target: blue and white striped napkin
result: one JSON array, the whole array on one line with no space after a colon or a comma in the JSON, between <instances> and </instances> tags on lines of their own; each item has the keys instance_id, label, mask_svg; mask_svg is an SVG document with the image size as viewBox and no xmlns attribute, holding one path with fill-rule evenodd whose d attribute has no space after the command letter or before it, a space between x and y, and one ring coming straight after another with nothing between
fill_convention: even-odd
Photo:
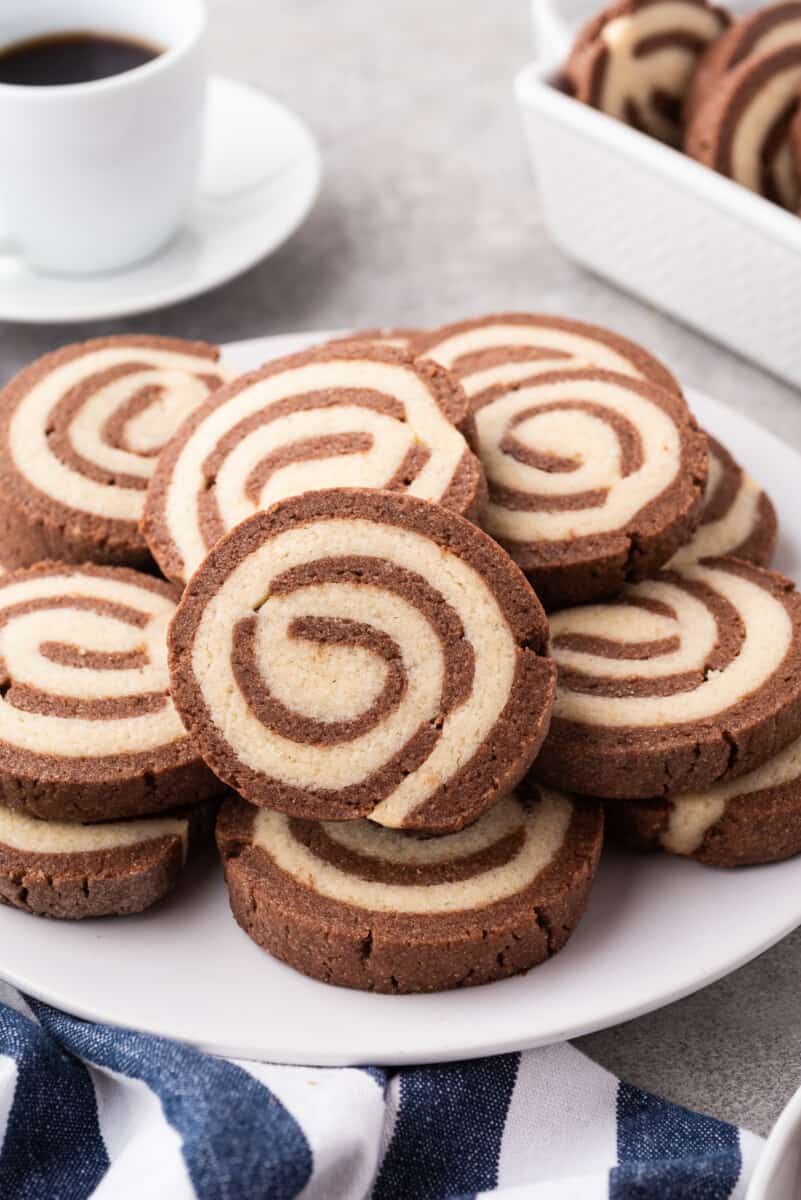
<instances>
[{"instance_id":1,"label":"blue and white striped napkin","mask_svg":"<svg viewBox=\"0 0 801 1200\"><path fill-rule=\"evenodd\" d=\"M406 1069L288 1067L218 1059L158 1037L86 1023L28 998L0 983L0 1200L288 1200L300 1195L306 1200L432 1200L493 1194L518 1200L723 1200L743 1196L762 1146L761 1139L724 1122L687 1111L619 1081L568 1044L468 1062Z\"/></svg>"}]
</instances>

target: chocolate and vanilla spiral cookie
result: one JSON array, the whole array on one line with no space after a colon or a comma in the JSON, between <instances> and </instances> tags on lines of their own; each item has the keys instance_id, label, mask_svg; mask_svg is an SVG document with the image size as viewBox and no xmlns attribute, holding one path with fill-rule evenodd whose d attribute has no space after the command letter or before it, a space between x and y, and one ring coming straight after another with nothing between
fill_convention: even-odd
<instances>
[{"instance_id":1,"label":"chocolate and vanilla spiral cookie","mask_svg":"<svg viewBox=\"0 0 801 1200\"><path fill-rule=\"evenodd\" d=\"M686 99L684 111L685 122L689 124L700 107L713 93L727 73L748 59L772 52L794 42L801 43L801 0L780 0L780 2L760 8L733 23L701 56Z\"/></svg>"},{"instance_id":2,"label":"chocolate and vanilla spiral cookie","mask_svg":"<svg viewBox=\"0 0 801 1200\"><path fill-rule=\"evenodd\" d=\"M678 146L682 137L681 112L700 56L726 29L731 19L723 9L704 0L616 0L582 28L564 68L564 83L577 99L667 143Z\"/></svg>"},{"instance_id":3,"label":"chocolate and vanilla spiral cookie","mask_svg":"<svg viewBox=\"0 0 801 1200\"><path fill-rule=\"evenodd\" d=\"M0 805L0 902L36 915L70 919L139 913L161 899L178 884L189 855L210 838L215 806L207 804L172 815L129 821L112 821L94 825L40 820Z\"/></svg>"},{"instance_id":4,"label":"chocolate and vanilla spiral cookie","mask_svg":"<svg viewBox=\"0 0 801 1200\"><path fill-rule=\"evenodd\" d=\"M801 598L787 578L740 560L722 558L684 565L627 588L619 602L569 610L552 616L550 649L558 667L558 686L550 733L533 771L544 783L603 798L652 798L723 783L753 771L801 733Z\"/></svg>"},{"instance_id":5,"label":"chocolate and vanilla spiral cookie","mask_svg":"<svg viewBox=\"0 0 801 1200\"><path fill-rule=\"evenodd\" d=\"M758 484L748 476L721 443L708 434L709 473L701 523L691 540L675 554L668 565L672 567L707 557L733 556L764 566L769 564L774 551L778 530L777 516L771 500Z\"/></svg>"},{"instance_id":6,"label":"chocolate and vanilla spiral cookie","mask_svg":"<svg viewBox=\"0 0 801 1200\"><path fill-rule=\"evenodd\" d=\"M766 53L750 56L723 76L705 101L701 103L688 126L685 147L687 154L740 184L792 211L798 211L801 191L791 132L793 120L798 111L801 85L801 40Z\"/></svg>"},{"instance_id":7,"label":"chocolate and vanilla spiral cookie","mask_svg":"<svg viewBox=\"0 0 801 1200\"><path fill-rule=\"evenodd\" d=\"M169 695L166 631L175 611L176 594L169 585L125 568L47 563L6 574L0 581L0 802L42 819L92 821L143 815L205 800L223 790L189 739Z\"/></svg>"},{"instance_id":8,"label":"chocolate and vanilla spiral cookie","mask_svg":"<svg viewBox=\"0 0 801 1200\"><path fill-rule=\"evenodd\" d=\"M534 592L508 556L474 525L436 505L396 493L341 488L291 498L247 520L222 539L189 582L169 631L172 696L201 753L219 777L253 803L309 819L348 820L366 816L384 826L448 833L473 820L521 780L546 734L555 686L555 664L544 656L548 624Z\"/></svg>"},{"instance_id":9,"label":"chocolate and vanilla spiral cookie","mask_svg":"<svg viewBox=\"0 0 801 1200\"><path fill-rule=\"evenodd\" d=\"M546 314L500 313L443 326L420 335L412 341L411 352L441 364L458 377L464 390L475 406L486 390L501 384L511 385L538 373L577 367L593 366L633 377L681 395L681 389L671 372L644 348L614 332L588 323Z\"/></svg>"},{"instance_id":10,"label":"chocolate and vanilla spiral cookie","mask_svg":"<svg viewBox=\"0 0 801 1200\"><path fill-rule=\"evenodd\" d=\"M762 766L736 780L701 791L686 792L673 797L638 801L618 801L608 805L608 823L613 835L631 848L643 851L661 850L693 858L708 865L732 867L779 861L801 853L801 739L797 739Z\"/></svg>"},{"instance_id":11,"label":"chocolate and vanilla spiral cookie","mask_svg":"<svg viewBox=\"0 0 801 1200\"><path fill-rule=\"evenodd\" d=\"M603 818L600 804L574 801L559 793L530 787L507 796L466 830L433 839L381 828L366 819L346 824L298 820L267 810L256 810L236 797L224 803L216 828L234 916L248 935L264 949L303 973L330 984L382 992L426 992L480 984L524 972L563 948L583 913L601 850Z\"/></svg>"},{"instance_id":12,"label":"chocolate and vanilla spiral cookie","mask_svg":"<svg viewBox=\"0 0 801 1200\"><path fill-rule=\"evenodd\" d=\"M657 568L690 537L699 516L706 469L704 442L687 410L678 384L669 371L642 347L603 328L562 318L535 314L498 314L442 327L418 338L412 347L417 354L440 363L459 377L475 414L478 453L487 476L490 500L481 522L527 572L546 607L559 607L615 594L627 578L637 578Z\"/></svg>"},{"instance_id":13,"label":"chocolate and vanilla spiral cookie","mask_svg":"<svg viewBox=\"0 0 801 1200\"><path fill-rule=\"evenodd\" d=\"M479 453L487 478L490 498L481 523L524 570L547 609L558 608L615 595L628 579L644 578L658 568L690 538L700 519L707 469L706 439L696 426L681 396L628 376L589 368L546 373L521 381L489 387L473 398Z\"/></svg>"},{"instance_id":14,"label":"chocolate and vanilla spiral cookie","mask_svg":"<svg viewBox=\"0 0 801 1200\"><path fill-rule=\"evenodd\" d=\"M456 379L433 363L415 363L409 356L390 348L347 345L321 348L274 361L223 389L187 421L161 457L149 489L143 528L155 558L168 578L184 582L200 564L214 543L238 522L288 496L319 488L348 486L394 490L435 502L473 519L483 508L486 488L481 467L460 430L472 439L473 429L469 405Z\"/></svg>"},{"instance_id":15,"label":"chocolate and vanilla spiral cookie","mask_svg":"<svg viewBox=\"0 0 801 1200\"><path fill-rule=\"evenodd\" d=\"M153 563L139 528L147 487L159 452L188 415L198 408L226 377L218 362L219 350L203 343L147 336L117 336L69 346L45 356L21 372L0 393L0 554L5 565L29 565L44 559L151 567Z\"/></svg>"}]
</instances>

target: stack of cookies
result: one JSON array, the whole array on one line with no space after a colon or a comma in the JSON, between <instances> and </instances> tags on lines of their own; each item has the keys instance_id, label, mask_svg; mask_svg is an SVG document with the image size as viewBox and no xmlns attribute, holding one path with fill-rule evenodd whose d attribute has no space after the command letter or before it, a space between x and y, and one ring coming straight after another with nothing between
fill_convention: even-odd
<instances>
[{"instance_id":1,"label":"stack of cookies","mask_svg":"<svg viewBox=\"0 0 801 1200\"><path fill-rule=\"evenodd\" d=\"M0 899L31 912L62 918L137 913L173 888L194 845L209 833L221 784L203 762L170 698L165 635L181 592L142 570L153 563L138 527L148 481L160 449L186 417L223 381L214 348L162 338L107 338L50 354L16 377L0 397L0 558L5 566L0 581Z\"/></svg>"},{"instance_id":2,"label":"stack of cookies","mask_svg":"<svg viewBox=\"0 0 801 1200\"><path fill-rule=\"evenodd\" d=\"M453 372L412 352L410 331L368 331L356 341L336 343L274 362L218 391L184 426L161 457L148 492L143 528L163 572L186 588L169 636L173 699L205 761L235 794L223 806L217 830L236 918L253 938L280 958L325 981L388 991L430 990L497 978L539 963L563 944L583 911L601 846L602 810L523 780L547 733L555 690L555 666L547 655L548 621L532 587L504 550L475 524L486 508L487 492L472 407Z\"/></svg>"},{"instance_id":3,"label":"stack of cookies","mask_svg":"<svg viewBox=\"0 0 801 1200\"><path fill-rule=\"evenodd\" d=\"M216 830L234 914L243 929L271 954L324 982L387 992L427 991L500 979L540 963L564 946L583 913L600 855L605 822L632 846L688 854L721 866L774 859L801 851L801 602L789 582L765 569L777 535L773 505L723 448L698 429L674 376L646 351L616 334L562 318L512 313L425 331L377 329L283 359L227 382L208 346L120 338L68 349L22 373L0 398L6 436L0 454L1 556L10 569L0 582L0 723L0 894L10 902L51 916L134 911L162 895L184 860L187 837L225 791Z\"/></svg>"},{"instance_id":4,"label":"stack of cookies","mask_svg":"<svg viewBox=\"0 0 801 1200\"><path fill-rule=\"evenodd\" d=\"M699 432L674 377L645 352L606 332L563 321L515 315L455 325L422 338L423 351L458 374L471 400L490 494L484 525L520 564L551 612L549 651L559 671L550 731L531 773L544 785L603 800L610 831L640 850L663 849L723 867L772 861L801 853L801 600L790 581L766 569L776 544L777 520L771 501L718 441Z\"/></svg>"},{"instance_id":5,"label":"stack of cookies","mask_svg":"<svg viewBox=\"0 0 801 1200\"><path fill-rule=\"evenodd\" d=\"M738 21L711 0L614 0L581 30L563 70L563 84L576 98L676 147L683 147L688 155L797 214L801 205L801 2L786 0L758 9Z\"/></svg>"}]
</instances>

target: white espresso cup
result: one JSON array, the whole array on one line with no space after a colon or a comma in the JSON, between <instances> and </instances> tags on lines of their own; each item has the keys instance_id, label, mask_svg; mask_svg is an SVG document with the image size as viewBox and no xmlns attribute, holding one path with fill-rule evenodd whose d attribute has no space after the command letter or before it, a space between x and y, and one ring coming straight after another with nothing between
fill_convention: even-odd
<instances>
[{"instance_id":1,"label":"white espresso cup","mask_svg":"<svg viewBox=\"0 0 801 1200\"><path fill-rule=\"evenodd\" d=\"M164 51L150 61L130 71L85 83L50 86L0 85L0 233L33 267L59 273L86 273L116 270L153 254L175 234L183 222L196 189L201 159L205 94L204 46L206 22L203 0L0 0L0 48L49 34L84 32L130 37Z\"/></svg>"}]
</instances>

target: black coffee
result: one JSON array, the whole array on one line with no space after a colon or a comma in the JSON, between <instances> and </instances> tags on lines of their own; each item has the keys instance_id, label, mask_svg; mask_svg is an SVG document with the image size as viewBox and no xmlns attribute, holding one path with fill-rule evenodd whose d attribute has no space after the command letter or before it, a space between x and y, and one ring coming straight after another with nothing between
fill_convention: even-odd
<instances>
[{"instance_id":1,"label":"black coffee","mask_svg":"<svg viewBox=\"0 0 801 1200\"><path fill-rule=\"evenodd\" d=\"M53 34L15 43L0 50L0 83L38 87L76 84L100 80L129 71L151 61L163 52L161 48L129 37L79 31Z\"/></svg>"}]
</instances>

